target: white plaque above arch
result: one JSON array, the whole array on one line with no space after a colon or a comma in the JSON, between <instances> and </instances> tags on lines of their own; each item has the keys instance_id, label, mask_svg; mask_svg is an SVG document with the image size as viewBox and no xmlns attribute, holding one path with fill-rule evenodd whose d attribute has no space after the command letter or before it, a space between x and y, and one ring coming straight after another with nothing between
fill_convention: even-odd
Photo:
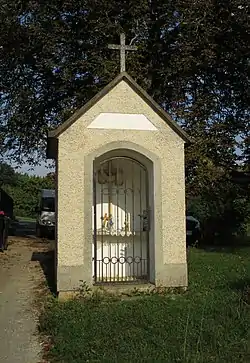
<instances>
[{"instance_id":1,"label":"white plaque above arch","mask_svg":"<svg viewBox=\"0 0 250 363\"><path fill-rule=\"evenodd\" d=\"M87 128L92 129L113 129L128 130L132 130L157 131L157 128L149 121L145 115L141 114L133 114L111 113L101 113L93 120Z\"/></svg>"}]
</instances>

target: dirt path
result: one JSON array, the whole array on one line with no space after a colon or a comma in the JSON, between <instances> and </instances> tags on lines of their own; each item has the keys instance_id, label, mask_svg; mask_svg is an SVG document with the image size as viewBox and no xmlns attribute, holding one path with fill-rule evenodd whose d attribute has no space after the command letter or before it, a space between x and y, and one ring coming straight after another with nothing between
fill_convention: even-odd
<instances>
[{"instance_id":1,"label":"dirt path","mask_svg":"<svg viewBox=\"0 0 250 363\"><path fill-rule=\"evenodd\" d=\"M37 322L38 313L34 306L34 301L38 287L43 284L45 280L43 272L39 262L37 261L47 248L46 243L42 243L33 239L14 237L10 239L10 245L8 249L4 254L0 253L0 351L0 363L37 363L42 361L41 356L41 351L42 347L37 334Z\"/></svg>"}]
</instances>

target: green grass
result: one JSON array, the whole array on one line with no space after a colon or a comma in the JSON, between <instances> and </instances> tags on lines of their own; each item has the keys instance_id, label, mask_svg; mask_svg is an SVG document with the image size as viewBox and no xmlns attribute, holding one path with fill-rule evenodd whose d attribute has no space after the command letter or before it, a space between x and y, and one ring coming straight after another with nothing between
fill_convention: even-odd
<instances>
[{"instance_id":1,"label":"green grass","mask_svg":"<svg viewBox=\"0 0 250 363\"><path fill-rule=\"evenodd\" d=\"M18 221L29 222L34 222L37 220L35 218L29 217L21 217L17 216L16 218Z\"/></svg>"},{"instance_id":2,"label":"green grass","mask_svg":"<svg viewBox=\"0 0 250 363\"><path fill-rule=\"evenodd\" d=\"M56 301L49 305L41 318L41 328L42 332L52 337L52 344L49 354L51 362L71 363L94 362L191 362L245 363L250 362L250 309L248 302L247 286L250 282L250 248L232 251L208 252L201 250L191 249L189 253L189 291L183 294L154 295L116 301L111 300L82 302L77 300L60 303Z\"/></svg>"}]
</instances>

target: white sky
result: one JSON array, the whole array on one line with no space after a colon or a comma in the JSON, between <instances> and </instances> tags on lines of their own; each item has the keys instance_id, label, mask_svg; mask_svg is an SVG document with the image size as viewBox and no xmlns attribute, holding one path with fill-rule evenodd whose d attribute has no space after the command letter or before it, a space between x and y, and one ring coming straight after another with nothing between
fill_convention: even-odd
<instances>
[{"instance_id":1,"label":"white sky","mask_svg":"<svg viewBox=\"0 0 250 363\"><path fill-rule=\"evenodd\" d=\"M29 175L46 176L49 172L53 172L54 170L54 168L46 168L47 164L48 163L44 162L39 166L33 167L31 169L31 166L27 164L24 164L20 169L19 167L16 171L24 173L28 173Z\"/></svg>"}]
</instances>

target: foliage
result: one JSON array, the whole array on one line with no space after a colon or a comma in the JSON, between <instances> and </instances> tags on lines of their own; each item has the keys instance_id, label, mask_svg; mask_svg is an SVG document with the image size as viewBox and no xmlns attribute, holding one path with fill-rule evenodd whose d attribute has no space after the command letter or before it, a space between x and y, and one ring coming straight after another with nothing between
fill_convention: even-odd
<instances>
[{"instance_id":1,"label":"foliage","mask_svg":"<svg viewBox=\"0 0 250 363\"><path fill-rule=\"evenodd\" d=\"M108 50L107 45L118 40L118 32L125 30L129 42L133 39L140 51L128 55L127 67L129 72L143 85L154 98L176 117L196 140L195 156L208 157L219 163L233 163L236 143L235 138L239 134L246 138L250 95L246 91L249 81L249 49L248 42L249 20L248 15L249 5L247 0L218 1L215 5L213 0L135 1L115 1L91 0L64 1L53 0L48 3L29 1L12 1L1 0L0 64L2 103L2 132L3 146L19 160L20 153L30 157L31 152L44 151L46 131L60 123L75 109L83 104L119 72L119 55Z\"/></svg>"},{"instance_id":2,"label":"foliage","mask_svg":"<svg viewBox=\"0 0 250 363\"><path fill-rule=\"evenodd\" d=\"M61 123L109 82L119 71L119 54L108 49L107 44L117 42L120 31L126 31L127 41L138 46L138 52L127 52L127 71L150 93L193 138L193 144L186 149L187 200L199 198L206 210L207 220L218 216L217 227L228 214L228 208L233 206L235 213L230 212L236 228L239 224L237 215L240 211L237 186L230 185L227 191L228 170L235 168L240 159L249 169L249 108L250 102L248 89L249 81L249 0L243 0L197 0L148 1L144 0L119 1L89 0L40 2L29 0L1 0L0 45L0 90L1 102L0 129L1 151L19 163L27 159L32 164L44 158L47 131ZM239 200L245 202L242 211L246 210L248 194L240 191Z\"/></svg>"},{"instance_id":3,"label":"foliage","mask_svg":"<svg viewBox=\"0 0 250 363\"><path fill-rule=\"evenodd\" d=\"M5 191L13 198L14 204L14 215L24 217L35 217L35 208L38 204L39 199L39 191L42 189L51 189L55 188L55 184L53 178L49 175L45 177L31 176L27 174L22 174L16 172L9 166L7 170L9 171L8 177L5 178L5 182L2 186ZM1 163L0 166L1 169Z\"/></svg>"},{"instance_id":4,"label":"foliage","mask_svg":"<svg viewBox=\"0 0 250 363\"><path fill-rule=\"evenodd\" d=\"M190 194L187 200L187 210L189 214L196 216L200 221L202 225L203 235L203 243L213 244L217 243L224 244L229 244L233 242L232 237L238 235L242 236L247 234L247 230L250 220L250 203L248 191L249 189L233 183L228 175L224 174L222 176L218 176L214 183L203 188L198 196Z\"/></svg>"},{"instance_id":5,"label":"foliage","mask_svg":"<svg viewBox=\"0 0 250 363\"><path fill-rule=\"evenodd\" d=\"M6 163L0 163L0 187L7 184L8 185L15 185L17 180L17 176L14 169L8 164Z\"/></svg>"},{"instance_id":6,"label":"foliage","mask_svg":"<svg viewBox=\"0 0 250 363\"><path fill-rule=\"evenodd\" d=\"M250 249L243 250L212 252L208 252L191 249L189 256L189 275L190 284L188 292L184 294L179 294L139 296L117 301L113 299L100 301L93 298L93 304L75 300L64 303L58 302L49 305L45 314L41 316L40 323L41 331L52 338L49 355L51 362L79 363L85 361L94 362L131 362L135 361L142 362L148 361L167 362L217 362L224 363L232 362L247 363L249 359L249 331L250 317L247 292L247 284L250 280Z\"/></svg>"}]
</instances>

